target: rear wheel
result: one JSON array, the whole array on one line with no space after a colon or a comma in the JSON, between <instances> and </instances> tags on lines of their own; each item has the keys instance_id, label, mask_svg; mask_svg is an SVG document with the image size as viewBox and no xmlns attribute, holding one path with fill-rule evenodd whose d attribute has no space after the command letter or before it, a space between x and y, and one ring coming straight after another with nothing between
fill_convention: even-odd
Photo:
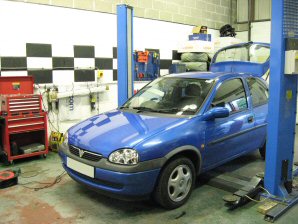
<instances>
[{"instance_id":1,"label":"rear wheel","mask_svg":"<svg viewBox=\"0 0 298 224\"><path fill-rule=\"evenodd\" d=\"M266 141L263 146L260 148L259 149L260 154L263 160L265 160L266 156Z\"/></svg>"},{"instance_id":2,"label":"rear wheel","mask_svg":"<svg viewBox=\"0 0 298 224\"><path fill-rule=\"evenodd\" d=\"M185 157L181 157L172 161L166 165L161 174L156 188L154 193L154 197L157 202L163 207L169 209L174 209L179 207L183 205L187 201L190 196L194 186L196 177L195 173L195 169L192 161Z\"/></svg>"}]
</instances>

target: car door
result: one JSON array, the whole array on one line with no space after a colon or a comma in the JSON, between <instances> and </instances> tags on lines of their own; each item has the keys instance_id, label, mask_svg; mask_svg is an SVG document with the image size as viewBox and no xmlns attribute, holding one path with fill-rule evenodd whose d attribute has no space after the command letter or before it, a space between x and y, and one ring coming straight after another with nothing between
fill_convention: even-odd
<instances>
[{"instance_id":1,"label":"car door","mask_svg":"<svg viewBox=\"0 0 298 224\"><path fill-rule=\"evenodd\" d=\"M250 149L252 144L250 139L251 137L250 129L254 127L254 119L252 111L248 101L246 89L244 85L244 81L240 78L233 78L228 80L227 80L217 86L215 95L209 108L216 107L225 107L230 111L230 115L225 118L219 118L206 122L205 142L206 142L204 157L204 163L203 167L205 170L221 164L245 152Z\"/></svg>"},{"instance_id":2,"label":"car door","mask_svg":"<svg viewBox=\"0 0 298 224\"><path fill-rule=\"evenodd\" d=\"M266 139L266 135L268 107L268 103L269 93L267 85L262 80L258 78L251 77L246 79L249 88L252 107L252 111L254 115L254 129L252 134L253 142L256 143L252 146L252 150L261 147L264 143Z\"/></svg>"}]
</instances>

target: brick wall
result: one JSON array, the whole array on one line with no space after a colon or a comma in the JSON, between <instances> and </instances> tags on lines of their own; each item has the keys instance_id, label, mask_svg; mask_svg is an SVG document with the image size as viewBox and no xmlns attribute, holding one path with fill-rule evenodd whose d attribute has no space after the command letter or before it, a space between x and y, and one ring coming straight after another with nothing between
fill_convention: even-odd
<instances>
[{"instance_id":1,"label":"brick wall","mask_svg":"<svg viewBox=\"0 0 298 224\"><path fill-rule=\"evenodd\" d=\"M116 13L116 6L120 3L125 3L133 6L135 10L135 16L145 18L155 19L193 25L206 25L211 28L219 29L222 25L235 22L236 14L236 0L18 0L24 2L44 4L67 7L74 8L111 13Z\"/></svg>"}]
</instances>

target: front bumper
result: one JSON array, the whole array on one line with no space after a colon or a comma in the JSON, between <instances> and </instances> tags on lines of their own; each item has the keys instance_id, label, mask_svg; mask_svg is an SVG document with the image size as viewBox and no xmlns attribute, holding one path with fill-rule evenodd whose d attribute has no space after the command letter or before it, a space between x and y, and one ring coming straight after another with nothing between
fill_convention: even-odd
<instances>
[{"instance_id":1,"label":"front bumper","mask_svg":"<svg viewBox=\"0 0 298 224\"><path fill-rule=\"evenodd\" d=\"M110 196L115 197L126 199L133 199L142 198L147 196L151 194L154 189L162 164L160 159L152 161L151 170L148 166L146 161L145 165L140 164L140 165L134 167L130 167L121 165L116 165L109 162L104 157L100 163L95 163L78 157L70 153L67 145L62 145L59 150L59 154L61 158L63 167L69 175L72 178L78 182L102 193ZM67 167L66 156L76 160L95 167L95 177L93 178L86 176L75 171Z\"/></svg>"}]
</instances>

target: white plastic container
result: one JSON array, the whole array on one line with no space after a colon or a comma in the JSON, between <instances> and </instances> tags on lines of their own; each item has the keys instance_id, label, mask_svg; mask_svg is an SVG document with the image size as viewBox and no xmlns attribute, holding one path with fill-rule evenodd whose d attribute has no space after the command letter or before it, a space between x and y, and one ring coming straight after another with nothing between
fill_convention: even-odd
<instances>
[{"instance_id":1,"label":"white plastic container","mask_svg":"<svg viewBox=\"0 0 298 224\"><path fill-rule=\"evenodd\" d=\"M194 52L198 52L213 53L214 51L214 43L212 42L206 41L194 40L192 41L188 41L182 42L179 44L178 51L179 53Z\"/></svg>"},{"instance_id":2,"label":"white plastic container","mask_svg":"<svg viewBox=\"0 0 298 224\"><path fill-rule=\"evenodd\" d=\"M243 42L239 39L232 37L216 37L218 38L214 38L214 48L215 54L219 49L232 45L241 43Z\"/></svg>"}]
</instances>

